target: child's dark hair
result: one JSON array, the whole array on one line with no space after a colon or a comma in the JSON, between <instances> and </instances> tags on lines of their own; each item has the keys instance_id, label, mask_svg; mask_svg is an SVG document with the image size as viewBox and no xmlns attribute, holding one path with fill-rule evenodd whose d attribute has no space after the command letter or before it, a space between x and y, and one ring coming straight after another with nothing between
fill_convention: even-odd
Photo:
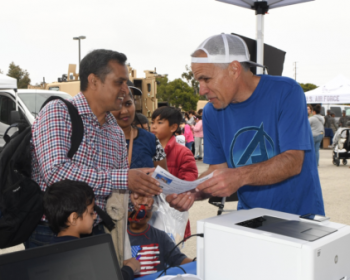
<instances>
[{"instance_id":1,"label":"child's dark hair","mask_svg":"<svg viewBox=\"0 0 350 280\"><path fill-rule=\"evenodd\" d=\"M189 110L188 113L189 114L195 115L196 114L194 110Z\"/></svg>"},{"instance_id":2,"label":"child's dark hair","mask_svg":"<svg viewBox=\"0 0 350 280\"><path fill-rule=\"evenodd\" d=\"M152 115L152 120L156 119L159 115L159 119L162 120L164 119L168 121L169 122L169 126L171 126L174 124L180 125L180 121L182 120L182 116L181 112L177 109L173 107L166 106L162 106L154 111Z\"/></svg>"},{"instance_id":3,"label":"child's dark hair","mask_svg":"<svg viewBox=\"0 0 350 280\"><path fill-rule=\"evenodd\" d=\"M83 182L68 180L65 180L55 183L48 187L44 195L44 212L51 228L56 234L65 229L68 228L67 224L68 217L74 212L78 213L78 217L81 217L86 210L88 205L92 203L94 199L94 193L91 187L87 183Z\"/></svg>"},{"instance_id":4,"label":"child's dark hair","mask_svg":"<svg viewBox=\"0 0 350 280\"><path fill-rule=\"evenodd\" d=\"M132 123L136 126L139 125L143 126L142 125L147 123L149 126L149 122L147 118L147 117L140 113L136 113L135 116L134 123Z\"/></svg>"}]
</instances>

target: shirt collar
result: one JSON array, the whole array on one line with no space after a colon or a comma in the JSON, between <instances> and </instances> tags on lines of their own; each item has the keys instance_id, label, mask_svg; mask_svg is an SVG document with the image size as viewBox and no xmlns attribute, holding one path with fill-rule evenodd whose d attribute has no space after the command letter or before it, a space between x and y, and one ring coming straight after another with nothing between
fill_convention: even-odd
<instances>
[{"instance_id":1,"label":"shirt collar","mask_svg":"<svg viewBox=\"0 0 350 280\"><path fill-rule=\"evenodd\" d=\"M164 150L165 150L165 152L168 156L168 154L174 147L176 143L176 139L174 135L169 139L169 140Z\"/></svg>"},{"instance_id":2,"label":"shirt collar","mask_svg":"<svg viewBox=\"0 0 350 280\"><path fill-rule=\"evenodd\" d=\"M86 98L82 92L80 92L72 100L78 111L80 115L85 115L85 114L94 116L96 119L97 121L97 118L91 109L86 99ZM113 115L109 112L107 112L106 117L106 123L108 124L115 125L117 124L116 120Z\"/></svg>"}]
</instances>

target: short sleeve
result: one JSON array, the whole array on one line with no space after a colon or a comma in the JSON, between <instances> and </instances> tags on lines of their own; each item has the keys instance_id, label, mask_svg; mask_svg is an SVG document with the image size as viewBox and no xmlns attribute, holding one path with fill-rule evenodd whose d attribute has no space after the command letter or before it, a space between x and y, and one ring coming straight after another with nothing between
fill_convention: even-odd
<instances>
[{"instance_id":1,"label":"short sleeve","mask_svg":"<svg viewBox=\"0 0 350 280\"><path fill-rule=\"evenodd\" d=\"M310 124L308 120L305 95L301 87L296 83L291 85L289 91L285 93L285 96L281 98L280 108L278 120L278 137L279 141L280 151L282 153L288 150L308 150L312 149L311 142L311 131Z\"/></svg>"},{"instance_id":2,"label":"short sleeve","mask_svg":"<svg viewBox=\"0 0 350 280\"><path fill-rule=\"evenodd\" d=\"M156 152L153 158L152 157L153 161L160 161L166 158L166 155L164 150L158 138L156 136Z\"/></svg>"},{"instance_id":3,"label":"short sleeve","mask_svg":"<svg viewBox=\"0 0 350 280\"><path fill-rule=\"evenodd\" d=\"M226 159L222 144L218 136L219 134L217 125L215 122L215 115L214 117L215 110L211 108L207 105L204 107L202 121L204 141L204 163L213 165L216 164L220 164L226 162ZM208 105L213 106L211 104Z\"/></svg>"}]
</instances>

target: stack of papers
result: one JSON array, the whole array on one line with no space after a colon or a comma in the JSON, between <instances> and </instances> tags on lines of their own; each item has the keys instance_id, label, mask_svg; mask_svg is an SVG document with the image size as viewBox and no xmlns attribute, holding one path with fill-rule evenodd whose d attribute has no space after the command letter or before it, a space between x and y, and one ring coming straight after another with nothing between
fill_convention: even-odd
<instances>
[{"instance_id":1,"label":"stack of papers","mask_svg":"<svg viewBox=\"0 0 350 280\"><path fill-rule=\"evenodd\" d=\"M152 176L154 178L160 183L160 186L163 190L163 194L167 195L172 194L180 194L195 189L197 186L213 176L213 173L210 174L202 178L198 179L195 181L185 181L178 178L174 176L159 166L158 165Z\"/></svg>"}]
</instances>

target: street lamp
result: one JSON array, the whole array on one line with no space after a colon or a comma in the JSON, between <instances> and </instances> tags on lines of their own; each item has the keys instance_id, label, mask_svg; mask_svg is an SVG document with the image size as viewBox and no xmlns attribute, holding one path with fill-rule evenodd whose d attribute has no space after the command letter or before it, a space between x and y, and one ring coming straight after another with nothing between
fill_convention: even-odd
<instances>
[{"instance_id":1,"label":"street lamp","mask_svg":"<svg viewBox=\"0 0 350 280\"><path fill-rule=\"evenodd\" d=\"M80 36L78 37L73 37L73 40L78 40L79 42L79 65L80 67L81 55L81 45L80 41L87 38L85 37L87 36Z\"/></svg>"},{"instance_id":2,"label":"street lamp","mask_svg":"<svg viewBox=\"0 0 350 280\"><path fill-rule=\"evenodd\" d=\"M264 57L264 16L269 9L281 7L311 1L316 1L314 0L215 0L217 1L226 3L254 10L256 11L256 30L257 52L257 64L264 65L263 57ZM262 74L263 68L257 68L256 74Z\"/></svg>"}]
</instances>

